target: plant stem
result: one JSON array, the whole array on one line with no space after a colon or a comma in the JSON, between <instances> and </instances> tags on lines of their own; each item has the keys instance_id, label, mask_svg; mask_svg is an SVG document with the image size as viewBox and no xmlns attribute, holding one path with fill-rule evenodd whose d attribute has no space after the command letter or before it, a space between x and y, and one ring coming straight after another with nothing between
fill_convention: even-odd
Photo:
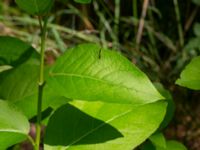
<instances>
[{"instance_id":1,"label":"plant stem","mask_svg":"<svg viewBox=\"0 0 200 150\"><path fill-rule=\"evenodd\" d=\"M45 18L43 25L42 23L42 19L43 18L39 17L39 22L41 29L41 43L40 60L40 70L39 74L38 91L38 96L37 113L37 118L36 129L36 133L35 150L39 150L40 148L41 131L41 121L42 105L43 89L45 81L44 83L44 64L45 48L46 35L47 27L47 18Z\"/></svg>"},{"instance_id":2,"label":"plant stem","mask_svg":"<svg viewBox=\"0 0 200 150\"><path fill-rule=\"evenodd\" d=\"M35 147L35 142L32 138L32 137L28 135L28 139L29 141L32 145L33 146Z\"/></svg>"},{"instance_id":3,"label":"plant stem","mask_svg":"<svg viewBox=\"0 0 200 150\"><path fill-rule=\"evenodd\" d=\"M192 12L190 16L188 18L185 24L184 29L185 34L190 28L198 12L199 8L199 6L195 6L195 7Z\"/></svg>"},{"instance_id":4,"label":"plant stem","mask_svg":"<svg viewBox=\"0 0 200 150\"><path fill-rule=\"evenodd\" d=\"M181 23L181 19L179 9L178 0L173 0L175 9L176 17L177 21L178 35L179 33L180 46L183 47L184 45L184 40L183 31Z\"/></svg>"},{"instance_id":5,"label":"plant stem","mask_svg":"<svg viewBox=\"0 0 200 150\"><path fill-rule=\"evenodd\" d=\"M119 39L118 35L119 37L119 26L120 12L120 0L115 0L115 13L114 24L115 22L114 27L115 37L113 43L113 45L114 49L118 49Z\"/></svg>"},{"instance_id":6,"label":"plant stem","mask_svg":"<svg viewBox=\"0 0 200 150\"><path fill-rule=\"evenodd\" d=\"M143 7L141 17L140 19L138 31L136 39L136 44L138 50L139 48L142 36L144 25L146 15L148 7L149 1L150 0L144 0L143 5Z\"/></svg>"},{"instance_id":7,"label":"plant stem","mask_svg":"<svg viewBox=\"0 0 200 150\"><path fill-rule=\"evenodd\" d=\"M135 19L138 19L138 15L137 4L137 0L133 0L133 15ZM137 26L135 26L135 36L137 33Z\"/></svg>"}]
</instances>

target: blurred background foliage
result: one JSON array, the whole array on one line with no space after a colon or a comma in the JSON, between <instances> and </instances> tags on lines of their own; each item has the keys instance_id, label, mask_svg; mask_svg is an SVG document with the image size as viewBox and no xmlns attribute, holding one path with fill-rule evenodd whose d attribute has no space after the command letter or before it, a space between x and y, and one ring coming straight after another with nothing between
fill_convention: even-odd
<instances>
[{"instance_id":1,"label":"blurred background foliage","mask_svg":"<svg viewBox=\"0 0 200 150\"><path fill-rule=\"evenodd\" d=\"M179 76L181 71L192 58L200 54L200 0L167 0L93 0L91 4L83 5L75 3L73 0L56 0L56 4L50 15L49 21L50 23L48 27L49 31L47 44L46 61L48 64L52 64L56 58L69 48L79 43L90 42L98 43L105 47L113 48L124 55L146 73L152 81L162 83L166 89L170 91L176 104L176 112L173 120L165 132L167 137L182 141L190 150L199 150L200 146L200 93L197 91L193 91L175 85L175 81ZM9 35L17 37L32 44L36 49L39 45L39 26L36 18L30 16L18 9L13 0L0 0L0 35Z\"/></svg>"}]
</instances>

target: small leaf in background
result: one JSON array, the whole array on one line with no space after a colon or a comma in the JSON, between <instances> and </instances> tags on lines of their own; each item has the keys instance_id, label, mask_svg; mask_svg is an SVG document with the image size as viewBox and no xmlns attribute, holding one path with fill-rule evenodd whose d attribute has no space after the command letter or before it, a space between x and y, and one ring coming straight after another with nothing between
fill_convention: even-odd
<instances>
[{"instance_id":1,"label":"small leaf in background","mask_svg":"<svg viewBox=\"0 0 200 150\"><path fill-rule=\"evenodd\" d=\"M75 2L80 3L86 4L91 3L92 0L74 0Z\"/></svg>"},{"instance_id":2,"label":"small leaf in background","mask_svg":"<svg viewBox=\"0 0 200 150\"><path fill-rule=\"evenodd\" d=\"M200 0L192 0L193 2L194 3L198 5L200 5Z\"/></svg>"},{"instance_id":3,"label":"small leaf in background","mask_svg":"<svg viewBox=\"0 0 200 150\"><path fill-rule=\"evenodd\" d=\"M0 36L0 65L5 65L16 66L21 64L28 60L31 57L35 57L36 59L39 55L33 47L26 43L16 38L7 36Z\"/></svg>"},{"instance_id":4,"label":"small leaf in background","mask_svg":"<svg viewBox=\"0 0 200 150\"><path fill-rule=\"evenodd\" d=\"M155 146L151 143L153 142L147 141L145 142L141 145L140 150L156 150Z\"/></svg>"},{"instance_id":5,"label":"small leaf in background","mask_svg":"<svg viewBox=\"0 0 200 150\"><path fill-rule=\"evenodd\" d=\"M150 81L147 76L129 61L124 57L116 52L106 49L101 49L101 47L95 44L82 44L65 52L63 56L59 57L58 59L50 71L50 77L47 81L49 85L54 91L62 96L66 97L70 99L77 99L89 101L101 101L117 103L127 103L137 105L145 104L150 103L163 99L163 98L155 88Z\"/></svg>"},{"instance_id":6,"label":"small leaf in background","mask_svg":"<svg viewBox=\"0 0 200 150\"><path fill-rule=\"evenodd\" d=\"M29 124L27 118L15 108L6 102L1 100L0 101L0 150L3 150L13 145L23 141L27 139L27 136L29 132Z\"/></svg>"},{"instance_id":7,"label":"small leaf in background","mask_svg":"<svg viewBox=\"0 0 200 150\"><path fill-rule=\"evenodd\" d=\"M175 141L169 140L171 141L167 141L166 144L166 148L156 147L156 150L187 150L187 149L182 143Z\"/></svg>"},{"instance_id":8,"label":"small leaf in background","mask_svg":"<svg viewBox=\"0 0 200 150\"><path fill-rule=\"evenodd\" d=\"M160 126L159 130L161 131L162 129L166 128L168 124L169 124L172 119L174 115L175 108L175 104L171 95L169 91L164 88L162 84L158 83L154 83L155 86L160 93L164 96L166 101L167 101L168 105L167 106L167 111L164 119Z\"/></svg>"},{"instance_id":9,"label":"small leaf in background","mask_svg":"<svg viewBox=\"0 0 200 150\"><path fill-rule=\"evenodd\" d=\"M130 104L118 104L114 103L94 102L90 102L78 100L73 100L75 101L70 102L74 111L69 111L71 110L66 108L70 105L63 106L56 111L51 117L49 123L47 127L45 138L45 150L59 150L61 149L76 150L123 150L121 149L128 150L135 148L151 135L159 126L165 114L166 104L164 101L148 104L140 106L134 106ZM92 117L94 119L84 119ZM94 118L97 119L95 122ZM111 130L109 128L112 128L112 133Z\"/></svg>"},{"instance_id":10,"label":"small leaf in background","mask_svg":"<svg viewBox=\"0 0 200 150\"><path fill-rule=\"evenodd\" d=\"M182 72L180 76L180 79L177 80L176 83L177 84L181 86L182 86L195 90L200 90L200 68L199 70L200 66L200 56L193 58L192 60L185 68Z\"/></svg>"},{"instance_id":11,"label":"small leaf in background","mask_svg":"<svg viewBox=\"0 0 200 150\"><path fill-rule=\"evenodd\" d=\"M158 145L154 145L149 141L146 142L142 145L141 150L187 150L187 148L181 143L176 141L170 140L168 141L166 141L166 145L165 149L164 147L159 147ZM54 150L53 148L52 150Z\"/></svg>"},{"instance_id":12,"label":"small leaf in background","mask_svg":"<svg viewBox=\"0 0 200 150\"><path fill-rule=\"evenodd\" d=\"M166 141L164 135L161 133L157 133L153 134L153 135L149 137L149 139L153 144L156 148L157 147L166 148Z\"/></svg>"},{"instance_id":13,"label":"small leaf in background","mask_svg":"<svg viewBox=\"0 0 200 150\"><path fill-rule=\"evenodd\" d=\"M191 54L195 56L199 54L197 53L200 52L200 43L199 45L200 41L200 37L195 37L197 38L191 38L187 44L185 45L184 50L186 50L191 53Z\"/></svg>"},{"instance_id":14,"label":"small leaf in background","mask_svg":"<svg viewBox=\"0 0 200 150\"><path fill-rule=\"evenodd\" d=\"M193 29L196 36L199 37L200 37L200 23L195 23L194 25L194 29Z\"/></svg>"},{"instance_id":15,"label":"small leaf in background","mask_svg":"<svg viewBox=\"0 0 200 150\"><path fill-rule=\"evenodd\" d=\"M15 0L18 6L23 10L30 14L35 15L35 14L38 15L43 15L49 12L52 6L53 6L54 0Z\"/></svg>"}]
</instances>

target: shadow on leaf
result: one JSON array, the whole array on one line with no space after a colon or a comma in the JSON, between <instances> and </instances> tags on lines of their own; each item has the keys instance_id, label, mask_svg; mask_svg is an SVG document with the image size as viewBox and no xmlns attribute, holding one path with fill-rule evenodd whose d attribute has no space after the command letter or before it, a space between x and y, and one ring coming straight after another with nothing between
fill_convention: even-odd
<instances>
[{"instance_id":1,"label":"shadow on leaf","mask_svg":"<svg viewBox=\"0 0 200 150\"><path fill-rule=\"evenodd\" d=\"M51 117L47 126L45 138L45 144L56 146L60 145L61 146L77 145L92 144L101 143L118 138L123 137L123 136L117 129L106 123L100 120L94 118L81 111L75 107L69 104L65 104L67 105L62 106L58 109L55 112Z\"/></svg>"}]
</instances>

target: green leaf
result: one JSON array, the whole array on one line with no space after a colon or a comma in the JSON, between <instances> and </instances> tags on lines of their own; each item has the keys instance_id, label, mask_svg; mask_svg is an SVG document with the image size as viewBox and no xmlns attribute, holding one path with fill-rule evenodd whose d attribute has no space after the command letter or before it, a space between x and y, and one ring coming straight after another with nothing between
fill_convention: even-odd
<instances>
[{"instance_id":1,"label":"green leaf","mask_svg":"<svg viewBox=\"0 0 200 150\"><path fill-rule=\"evenodd\" d=\"M86 3L91 3L92 0L74 0L75 2L79 3L88 4Z\"/></svg>"},{"instance_id":2,"label":"green leaf","mask_svg":"<svg viewBox=\"0 0 200 150\"><path fill-rule=\"evenodd\" d=\"M35 49L28 44L16 38L7 36L0 36L0 66L3 65L17 66L25 62L26 61L31 57L33 57L38 58L39 54L37 54Z\"/></svg>"},{"instance_id":3,"label":"green leaf","mask_svg":"<svg viewBox=\"0 0 200 150\"><path fill-rule=\"evenodd\" d=\"M99 137L93 138L91 136L91 138L86 141L87 140L82 141L84 140L77 141L76 145L79 144L92 144L106 142L107 140L111 140L119 137L123 137L122 134L110 125L100 120L94 118L82 112L78 109L70 104L66 104L55 111L48 124L46 131L46 137L45 142L50 144L63 145L69 145L74 142L81 137L87 134L96 129L98 129L97 130L93 132ZM54 135L58 134L58 132L63 133L63 129L65 129L65 133L62 138L54 138L53 134ZM104 131L106 130L108 132L105 134L100 134ZM54 128L61 129L60 131L56 130L54 130ZM69 122L68 118L70 116L71 116L71 120ZM103 126L100 128L101 124ZM73 135L75 136L70 136Z\"/></svg>"},{"instance_id":4,"label":"green leaf","mask_svg":"<svg viewBox=\"0 0 200 150\"><path fill-rule=\"evenodd\" d=\"M145 141L147 142L143 143L140 149L143 150L156 150L155 146L149 141Z\"/></svg>"},{"instance_id":5,"label":"green leaf","mask_svg":"<svg viewBox=\"0 0 200 150\"><path fill-rule=\"evenodd\" d=\"M156 148L157 147L166 148L166 141L164 135L161 133L157 133L153 134L153 135L149 137L149 139L153 144Z\"/></svg>"},{"instance_id":6,"label":"green leaf","mask_svg":"<svg viewBox=\"0 0 200 150\"><path fill-rule=\"evenodd\" d=\"M43 15L49 12L52 6L53 6L54 0L16 0L17 5L23 10L30 14L35 15L35 14L38 15Z\"/></svg>"},{"instance_id":7,"label":"green leaf","mask_svg":"<svg viewBox=\"0 0 200 150\"><path fill-rule=\"evenodd\" d=\"M19 107L19 108L25 115L29 117L29 115L36 107L37 106L35 101L37 100L37 83L39 74L38 71L39 65L34 64L34 61L33 64L29 63L30 64L24 64L14 69L4 72L0 75L0 81L1 79L0 86L0 96L1 98L10 102L14 104Z\"/></svg>"},{"instance_id":8,"label":"green leaf","mask_svg":"<svg viewBox=\"0 0 200 150\"><path fill-rule=\"evenodd\" d=\"M150 104L139 106L134 106L130 104L118 104L114 103L94 102L89 102L78 100L70 102L72 103L69 103L80 110L77 110L80 114L72 111L66 106L60 107L50 119L49 123L46 130L45 141L45 150L58 150L62 149L75 150L122 150L129 150L134 148L140 144L152 134L159 126L164 116L166 107L166 103L162 101ZM92 117L97 119L97 121L86 119L86 114ZM84 115L81 114L80 109Z\"/></svg>"},{"instance_id":9,"label":"green leaf","mask_svg":"<svg viewBox=\"0 0 200 150\"><path fill-rule=\"evenodd\" d=\"M166 145L167 143L167 147L166 148L156 147L156 150L187 150L187 148L182 144L176 141L174 141L170 140L172 141L167 141Z\"/></svg>"},{"instance_id":10,"label":"green leaf","mask_svg":"<svg viewBox=\"0 0 200 150\"><path fill-rule=\"evenodd\" d=\"M11 70L6 71L0 74L0 81L1 79L0 86L0 98L6 100L15 105L29 118L33 117L37 112L37 96L38 88L39 66L38 61L33 60L29 60L28 62L19 66L18 67ZM57 94L53 92L53 89L48 89L48 84L46 84L44 88L43 111L44 110L50 106L52 101L53 103L56 99ZM48 71L47 69L46 72Z\"/></svg>"},{"instance_id":11,"label":"green leaf","mask_svg":"<svg viewBox=\"0 0 200 150\"><path fill-rule=\"evenodd\" d=\"M77 99L89 101L101 101L119 103L127 103L137 105L145 104L150 103L163 99L163 98L154 87L146 75L124 57L116 52L106 49L104 49L97 45L93 44L83 44L78 46L67 51L64 55L60 57L52 68L50 72L50 77L48 81L50 87L54 88L54 92L58 93L62 96L72 99Z\"/></svg>"},{"instance_id":12,"label":"green leaf","mask_svg":"<svg viewBox=\"0 0 200 150\"><path fill-rule=\"evenodd\" d=\"M200 56L197 57L193 59L192 60L186 67L182 72L180 76L180 79L177 80L176 83L177 84L181 86L182 86L195 90L200 90L200 69L199 71L200 65Z\"/></svg>"},{"instance_id":13,"label":"green leaf","mask_svg":"<svg viewBox=\"0 0 200 150\"><path fill-rule=\"evenodd\" d=\"M167 127L167 126L170 122L172 119L174 115L175 108L175 104L171 95L169 91L164 88L162 84L158 83L154 83L155 86L160 93L164 96L166 101L167 101L168 105L167 106L167 111L164 119L161 124L159 129L160 131Z\"/></svg>"},{"instance_id":14,"label":"green leaf","mask_svg":"<svg viewBox=\"0 0 200 150\"><path fill-rule=\"evenodd\" d=\"M196 36L199 37L200 35L200 23L195 23L194 25L194 29L193 29Z\"/></svg>"},{"instance_id":15,"label":"green leaf","mask_svg":"<svg viewBox=\"0 0 200 150\"><path fill-rule=\"evenodd\" d=\"M200 0L192 0L193 2L194 3L198 5L200 5Z\"/></svg>"},{"instance_id":16,"label":"green leaf","mask_svg":"<svg viewBox=\"0 0 200 150\"><path fill-rule=\"evenodd\" d=\"M194 52L194 50L198 50L199 53L200 49L200 44L199 46L200 41L200 37L195 37L197 38L191 38L184 48L186 50L189 52L194 54L193 50Z\"/></svg>"},{"instance_id":17,"label":"green leaf","mask_svg":"<svg viewBox=\"0 0 200 150\"><path fill-rule=\"evenodd\" d=\"M15 144L25 140L26 139L29 132L29 124L27 118L23 115L15 108L6 102L1 100L0 101L0 149L3 150Z\"/></svg>"}]
</instances>

